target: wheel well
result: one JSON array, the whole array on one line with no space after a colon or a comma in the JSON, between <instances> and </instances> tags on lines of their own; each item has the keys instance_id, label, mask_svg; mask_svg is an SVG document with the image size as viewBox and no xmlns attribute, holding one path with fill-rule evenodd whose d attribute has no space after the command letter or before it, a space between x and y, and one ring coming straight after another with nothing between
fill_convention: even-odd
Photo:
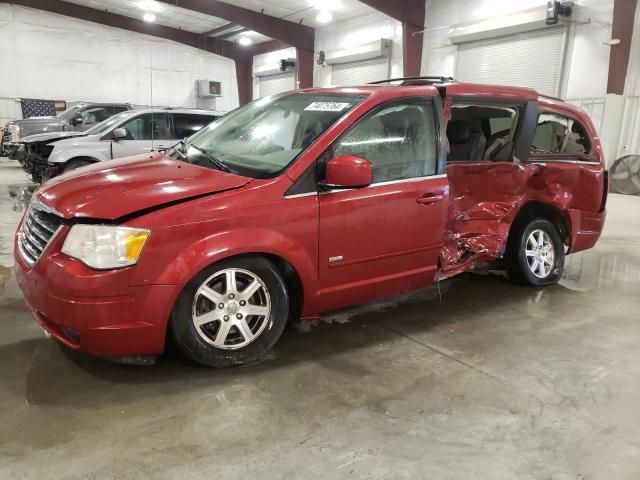
<instances>
[{"instance_id":1,"label":"wheel well","mask_svg":"<svg viewBox=\"0 0 640 480\"><path fill-rule=\"evenodd\" d=\"M69 159L65 162L64 163L65 166L75 161L87 161L91 163L96 163L99 161L98 160L92 157L86 156L76 156L78 157L73 157Z\"/></svg>"},{"instance_id":2,"label":"wheel well","mask_svg":"<svg viewBox=\"0 0 640 480\"><path fill-rule=\"evenodd\" d=\"M295 322L299 320L302 312L303 300L303 287L302 282L298 273L290 263L281 257L270 254L258 254L256 255L266 258L274 263L283 275L283 278L287 286L290 296L290 304L289 308L290 312L288 322Z\"/></svg>"},{"instance_id":3,"label":"wheel well","mask_svg":"<svg viewBox=\"0 0 640 480\"><path fill-rule=\"evenodd\" d=\"M218 261L242 258L261 257L272 262L281 273L286 284L289 295L289 317L288 322L293 322L298 321L302 313L303 299L303 287L302 282L298 273L292 265L286 260L276 255L258 252L256 253L238 255L224 258Z\"/></svg>"},{"instance_id":4,"label":"wheel well","mask_svg":"<svg viewBox=\"0 0 640 480\"><path fill-rule=\"evenodd\" d=\"M570 226L569 221L565 213L561 210L554 206L540 202L532 201L526 203L519 211L511 226L509 236L517 228L537 218L543 218L548 220L553 223L556 227L564 244L568 246L570 238Z\"/></svg>"}]
</instances>

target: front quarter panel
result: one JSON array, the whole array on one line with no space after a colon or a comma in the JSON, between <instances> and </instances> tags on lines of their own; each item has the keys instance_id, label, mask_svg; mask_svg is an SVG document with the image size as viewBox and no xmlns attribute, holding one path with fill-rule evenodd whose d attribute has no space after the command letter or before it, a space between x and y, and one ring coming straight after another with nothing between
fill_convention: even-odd
<instances>
[{"instance_id":1,"label":"front quarter panel","mask_svg":"<svg viewBox=\"0 0 640 480\"><path fill-rule=\"evenodd\" d=\"M73 158L84 157L94 158L97 161L103 161L111 159L109 142L99 141L86 141L79 142L73 139L69 139L54 143L54 149L49 157L48 162L52 164L56 164L65 163Z\"/></svg>"},{"instance_id":2,"label":"front quarter panel","mask_svg":"<svg viewBox=\"0 0 640 480\"><path fill-rule=\"evenodd\" d=\"M128 221L127 225L150 228L152 232L132 279L134 285L156 284L169 285L184 285L199 272L208 266L228 257L250 254L263 254L276 256L288 262L297 272L305 287L305 300L317 287L318 200L316 195L287 199L283 194L292 183L285 175L273 180L263 181L254 181L245 188L212 195L175 205Z\"/></svg>"}]
</instances>

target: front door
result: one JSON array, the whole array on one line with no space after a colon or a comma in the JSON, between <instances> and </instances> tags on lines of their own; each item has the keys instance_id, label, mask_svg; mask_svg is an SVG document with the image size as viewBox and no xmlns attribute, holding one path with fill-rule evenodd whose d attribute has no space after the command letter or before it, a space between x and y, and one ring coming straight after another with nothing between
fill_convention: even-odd
<instances>
[{"instance_id":1,"label":"front door","mask_svg":"<svg viewBox=\"0 0 640 480\"><path fill-rule=\"evenodd\" d=\"M433 281L444 236L448 199L448 183L445 173L439 170L438 153L441 147L438 143L437 117L432 98L411 98L384 104L375 109L354 125L333 147L326 158L349 154L366 159L374 166L373 184L360 189L326 191L319 195L320 214L319 235L319 266L322 304L324 310L417 288Z\"/></svg>"},{"instance_id":2,"label":"front door","mask_svg":"<svg viewBox=\"0 0 640 480\"><path fill-rule=\"evenodd\" d=\"M174 143L169 137L168 130L169 125L167 115L163 113L146 113L137 116L129 120L118 128L125 128L127 132L127 137L112 142L112 158L117 158L141 154L168 148Z\"/></svg>"}]
</instances>

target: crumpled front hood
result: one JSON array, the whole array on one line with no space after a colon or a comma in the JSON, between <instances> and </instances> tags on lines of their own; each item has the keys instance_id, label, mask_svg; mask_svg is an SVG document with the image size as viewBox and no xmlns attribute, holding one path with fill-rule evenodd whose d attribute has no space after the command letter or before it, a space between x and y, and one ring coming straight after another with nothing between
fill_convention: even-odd
<instances>
[{"instance_id":1,"label":"crumpled front hood","mask_svg":"<svg viewBox=\"0 0 640 480\"><path fill-rule=\"evenodd\" d=\"M194 165L159 154L152 155L146 154L88 166L57 177L45 183L37 192L37 199L54 209L66 218L89 218L114 220L136 212L190 198L237 188L246 185L252 179Z\"/></svg>"},{"instance_id":2,"label":"crumpled front hood","mask_svg":"<svg viewBox=\"0 0 640 480\"><path fill-rule=\"evenodd\" d=\"M60 131L61 132L52 132L35 134L24 137L19 140L20 143L25 143L44 142L49 143L67 138L81 136L85 136L86 134L82 132L72 131L68 131L64 132Z\"/></svg>"}]
</instances>

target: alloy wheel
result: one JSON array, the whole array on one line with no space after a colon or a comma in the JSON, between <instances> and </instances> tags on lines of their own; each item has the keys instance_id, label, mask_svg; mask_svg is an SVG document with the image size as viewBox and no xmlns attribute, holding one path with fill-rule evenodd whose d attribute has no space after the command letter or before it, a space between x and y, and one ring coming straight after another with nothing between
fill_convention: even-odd
<instances>
[{"instance_id":1,"label":"alloy wheel","mask_svg":"<svg viewBox=\"0 0 640 480\"><path fill-rule=\"evenodd\" d=\"M244 347L258 338L268 324L271 311L271 302L268 291L263 281L256 275L248 270L233 268L228 268L215 273L205 280L196 291L193 302L192 311L192 322L199 336L206 342L217 348L231 350Z\"/></svg>"},{"instance_id":2,"label":"alloy wheel","mask_svg":"<svg viewBox=\"0 0 640 480\"><path fill-rule=\"evenodd\" d=\"M547 232L541 229L535 229L529 235L526 242L525 254L530 271L537 277L542 279L548 277L554 267L555 259L555 251L553 243Z\"/></svg>"}]
</instances>

